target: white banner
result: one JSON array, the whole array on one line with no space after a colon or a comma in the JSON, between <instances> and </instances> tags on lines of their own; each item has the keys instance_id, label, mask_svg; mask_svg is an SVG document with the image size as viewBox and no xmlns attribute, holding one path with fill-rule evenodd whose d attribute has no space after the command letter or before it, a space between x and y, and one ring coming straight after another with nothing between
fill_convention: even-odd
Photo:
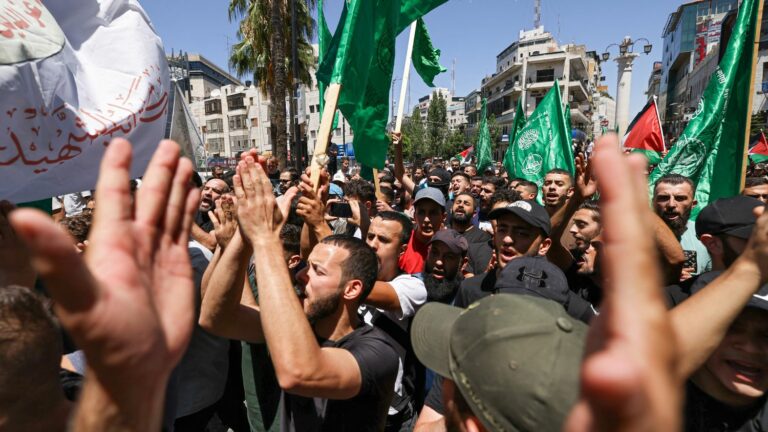
<instances>
[{"instance_id":1,"label":"white banner","mask_svg":"<svg viewBox=\"0 0 768 432\"><path fill-rule=\"evenodd\" d=\"M168 109L168 68L161 40L154 30L146 14L136 0L0 0L0 174L0 199L23 202L94 188L100 160L109 141L116 137L125 137L133 143L134 157L132 168L133 178L142 175L157 144L164 136Z\"/></svg>"}]
</instances>

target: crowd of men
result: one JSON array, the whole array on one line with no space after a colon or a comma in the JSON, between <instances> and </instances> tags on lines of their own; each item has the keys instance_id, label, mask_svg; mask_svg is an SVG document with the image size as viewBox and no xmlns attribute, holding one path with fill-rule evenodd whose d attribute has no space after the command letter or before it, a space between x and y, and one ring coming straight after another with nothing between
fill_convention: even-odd
<instances>
[{"instance_id":1,"label":"crowd of men","mask_svg":"<svg viewBox=\"0 0 768 432\"><path fill-rule=\"evenodd\" d=\"M591 155L575 157L576 173L552 169L540 184L505 173L500 163L484 171L460 161L405 167L398 134L393 136L394 163L378 173L378 183L363 179L347 158L333 158L314 185L309 171L279 170L277 160L244 151L235 170L216 169L203 180L173 142L161 142L141 181L130 180L131 146L122 139L108 145L95 192L61 198L54 217L0 202L0 431L151 431L549 431L553 430L768 431L768 286L768 214L768 177L747 177L743 194L697 206L694 181L679 175L663 175L648 191L646 159L622 152L614 134L600 137Z\"/></svg>"}]
</instances>

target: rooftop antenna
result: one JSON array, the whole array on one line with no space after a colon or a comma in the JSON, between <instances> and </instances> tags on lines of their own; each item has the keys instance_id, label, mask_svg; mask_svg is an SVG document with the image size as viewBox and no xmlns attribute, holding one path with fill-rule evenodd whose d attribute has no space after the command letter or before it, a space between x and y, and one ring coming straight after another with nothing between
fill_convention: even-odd
<instances>
[{"instance_id":1,"label":"rooftop antenna","mask_svg":"<svg viewBox=\"0 0 768 432\"><path fill-rule=\"evenodd\" d=\"M541 24L541 0L535 0L534 5L534 26L535 28L539 28Z\"/></svg>"}]
</instances>

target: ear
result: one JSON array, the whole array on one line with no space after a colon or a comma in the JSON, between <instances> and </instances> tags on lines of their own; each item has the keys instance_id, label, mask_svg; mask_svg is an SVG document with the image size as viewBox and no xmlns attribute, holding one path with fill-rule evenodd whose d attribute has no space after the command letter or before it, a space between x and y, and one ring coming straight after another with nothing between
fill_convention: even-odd
<instances>
[{"instance_id":1,"label":"ear","mask_svg":"<svg viewBox=\"0 0 768 432\"><path fill-rule=\"evenodd\" d=\"M722 241L718 238L712 235L708 234L703 234L700 238L701 243L706 247L710 255L717 256L723 256L723 246Z\"/></svg>"},{"instance_id":2,"label":"ear","mask_svg":"<svg viewBox=\"0 0 768 432\"><path fill-rule=\"evenodd\" d=\"M363 292L363 284L361 280L357 279L352 280L347 282L344 287L342 295L345 300L353 301L359 299Z\"/></svg>"},{"instance_id":3,"label":"ear","mask_svg":"<svg viewBox=\"0 0 768 432\"><path fill-rule=\"evenodd\" d=\"M566 195L568 197L566 198L571 198L573 195L575 191L574 187L569 187L569 188Z\"/></svg>"},{"instance_id":4,"label":"ear","mask_svg":"<svg viewBox=\"0 0 768 432\"><path fill-rule=\"evenodd\" d=\"M541 243L539 246L538 251L538 255L542 256L546 256L552 244L552 240L549 238L545 238Z\"/></svg>"},{"instance_id":5,"label":"ear","mask_svg":"<svg viewBox=\"0 0 768 432\"><path fill-rule=\"evenodd\" d=\"M289 269L293 269L295 268L300 264L301 260L301 256L299 255L292 255L288 260L288 267Z\"/></svg>"},{"instance_id":6,"label":"ear","mask_svg":"<svg viewBox=\"0 0 768 432\"><path fill-rule=\"evenodd\" d=\"M408 244L401 244L399 253L399 257L401 257L405 254L406 250L407 252Z\"/></svg>"}]
</instances>

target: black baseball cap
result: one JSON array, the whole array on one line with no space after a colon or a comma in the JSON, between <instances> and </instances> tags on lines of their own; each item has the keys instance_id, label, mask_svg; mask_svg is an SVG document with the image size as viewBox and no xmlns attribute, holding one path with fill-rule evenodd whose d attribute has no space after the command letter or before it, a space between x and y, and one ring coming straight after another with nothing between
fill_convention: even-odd
<instances>
[{"instance_id":1,"label":"black baseball cap","mask_svg":"<svg viewBox=\"0 0 768 432\"><path fill-rule=\"evenodd\" d=\"M463 255L467 252L468 246L467 240L456 231L452 229L444 229L435 233L429 243L431 244L437 241L440 241L447 245L448 247L453 253Z\"/></svg>"},{"instance_id":2,"label":"black baseball cap","mask_svg":"<svg viewBox=\"0 0 768 432\"><path fill-rule=\"evenodd\" d=\"M682 293L686 295L680 301L686 300L703 289L723 274L723 271L711 271L698 276L691 286L689 292L685 293ZM768 312L768 284L761 286L758 292L752 295L745 307L751 307L763 310Z\"/></svg>"},{"instance_id":3,"label":"black baseball cap","mask_svg":"<svg viewBox=\"0 0 768 432\"><path fill-rule=\"evenodd\" d=\"M544 207L534 200L520 200L510 204L505 207L498 208L491 211L488 215L488 219L492 220L497 219L503 215L511 213L519 217L529 224L542 230L546 237L550 235L551 225L549 215Z\"/></svg>"},{"instance_id":4,"label":"black baseball cap","mask_svg":"<svg viewBox=\"0 0 768 432\"><path fill-rule=\"evenodd\" d=\"M724 234L744 239L748 239L753 231L756 220L753 210L757 207L764 205L761 201L750 197L738 195L733 197L720 199L712 202L701 210L696 221L696 234L698 238L705 234L715 235Z\"/></svg>"}]
</instances>

